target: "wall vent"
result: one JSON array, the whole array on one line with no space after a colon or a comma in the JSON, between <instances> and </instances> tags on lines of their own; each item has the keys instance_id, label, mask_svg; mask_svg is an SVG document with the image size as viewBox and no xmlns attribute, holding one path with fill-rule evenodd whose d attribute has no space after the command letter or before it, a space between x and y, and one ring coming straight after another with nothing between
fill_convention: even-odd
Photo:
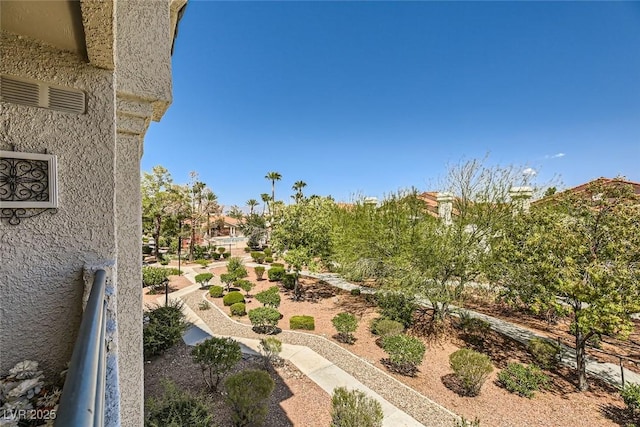
<instances>
[{"instance_id":1,"label":"wall vent","mask_svg":"<svg viewBox=\"0 0 640 427\"><path fill-rule=\"evenodd\" d=\"M86 107L85 93L79 90L50 85L46 83L10 76L1 75L0 78L0 101L5 102L66 112L81 114L85 113Z\"/></svg>"}]
</instances>

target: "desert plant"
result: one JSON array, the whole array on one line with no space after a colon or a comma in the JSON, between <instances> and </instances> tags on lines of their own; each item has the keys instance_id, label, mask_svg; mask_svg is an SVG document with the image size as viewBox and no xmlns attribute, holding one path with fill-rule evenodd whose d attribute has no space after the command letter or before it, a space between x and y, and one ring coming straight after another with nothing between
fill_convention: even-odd
<instances>
[{"instance_id":1,"label":"desert plant","mask_svg":"<svg viewBox=\"0 0 640 427\"><path fill-rule=\"evenodd\" d=\"M473 421L469 420L467 420L463 415L460 420L456 420L454 423L454 427L480 427L480 422L479 418L475 417Z\"/></svg>"},{"instance_id":2,"label":"desert plant","mask_svg":"<svg viewBox=\"0 0 640 427\"><path fill-rule=\"evenodd\" d=\"M220 275L220 281L224 283L227 291L229 291L231 284L235 282L237 279L233 273L224 273Z\"/></svg>"},{"instance_id":3,"label":"desert plant","mask_svg":"<svg viewBox=\"0 0 640 427\"><path fill-rule=\"evenodd\" d=\"M209 281L213 278L213 274L211 273L201 273L195 276L195 278L196 283L198 283L201 287L205 287L208 286Z\"/></svg>"},{"instance_id":4,"label":"desert plant","mask_svg":"<svg viewBox=\"0 0 640 427\"><path fill-rule=\"evenodd\" d=\"M380 318L373 321L371 327L371 332L381 337L391 336L400 334L404 332L404 327L402 323L389 319L384 318Z\"/></svg>"},{"instance_id":5,"label":"desert plant","mask_svg":"<svg viewBox=\"0 0 640 427\"><path fill-rule=\"evenodd\" d=\"M381 315L386 318L400 322L406 327L412 326L413 321L413 315L417 307L417 303L415 301L415 297L406 295L402 293L385 292L376 294L377 303L381 310Z\"/></svg>"},{"instance_id":6,"label":"desert plant","mask_svg":"<svg viewBox=\"0 0 640 427\"><path fill-rule=\"evenodd\" d=\"M286 272L282 278L282 283L284 288L288 290L293 290L295 289L296 277L294 274L287 273Z\"/></svg>"},{"instance_id":7,"label":"desert plant","mask_svg":"<svg viewBox=\"0 0 640 427\"><path fill-rule=\"evenodd\" d=\"M417 366L423 361L426 350L424 343L418 338L402 334L386 336L382 340L382 348L390 357L385 361L388 368L393 371L405 375L414 376L417 370Z\"/></svg>"},{"instance_id":8,"label":"desert plant","mask_svg":"<svg viewBox=\"0 0 640 427\"><path fill-rule=\"evenodd\" d=\"M361 295L361 289L359 288L353 288L355 289L351 289L350 294L353 296L357 296Z\"/></svg>"},{"instance_id":9,"label":"desert plant","mask_svg":"<svg viewBox=\"0 0 640 427\"><path fill-rule=\"evenodd\" d=\"M491 329L491 325L487 321L471 316L467 310L460 310L459 315L458 327L464 335L466 340L472 344L480 346L483 343L486 336Z\"/></svg>"},{"instance_id":10,"label":"desert plant","mask_svg":"<svg viewBox=\"0 0 640 427\"><path fill-rule=\"evenodd\" d=\"M536 365L528 366L518 363L509 363L506 368L499 372L498 377L498 382L509 391L528 398L532 398L535 392L548 385L549 379Z\"/></svg>"},{"instance_id":11,"label":"desert plant","mask_svg":"<svg viewBox=\"0 0 640 427\"><path fill-rule=\"evenodd\" d=\"M259 346L265 358L265 361L273 364L277 364L281 361L279 355L282 350L282 345L281 341L274 337L269 337L265 338L261 338Z\"/></svg>"},{"instance_id":12,"label":"desert plant","mask_svg":"<svg viewBox=\"0 0 640 427\"><path fill-rule=\"evenodd\" d=\"M285 267L285 265L281 263L273 262L271 265L272 268L280 267L284 269Z\"/></svg>"},{"instance_id":13,"label":"desert plant","mask_svg":"<svg viewBox=\"0 0 640 427\"><path fill-rule=\"evenodd\" d=\"M246 296L248 296L250 291L254 288L255 285L250 281L245 279L238 279L233 285L245 291Z\"/></svg>"},{"instance_id":14,"label":"desert plant","mask_svg":"<svg viewBox=\"0 0 640 427\"><path fill-rule=\"evenodd\" d=\"M221 258L221 254L217 252L213 252L211 255L213 259L217 261L218 260Z\"/></svg>"},{"instance_id":15,"label":"desert plant","mask_svg":"<svg viewBox=\"0 0 640 427\"><path fill-rule=\"evenodd\" d=\"M255 295L255 298L266 307L278 308L281 302L281 297L279 293L279 287L275 286L270 287L270 288Z\"/></svg>"},{"instance_id":16,"label":"desert plant","mask_svg":"<svg viewBox=\"0 0 640 427\"><path fill-rule=\"evenodd\" d=\"M148 255L152 254L152 248L148 245L143 245L142 248L142 252L144 255Z\"/></svg>"},{"instance_id":17,"label":"desert plant","mask_svg":"<svg viewBox=\"0 0 640 427\"><path fill-rule=\"evenodd\" d=\"M465 395L472 396L476 396L481 392L479 391L493 369L490 359L485 355L470 349L463 348L453 353L449 356L450 361L450 365L460 382Z\"/></svg>"},{"instance_id":18,"label":"desert plant","mask_svg":"<svg viewBox=\"0 0 640 427\"><path fill-rule=\"evenodd\" d=\"M219 247L218 246L217 250L219 254L223 254L226 250L226 247L221 247L223 246Z\"/></svg>"},{"instance_id":19,"label":"desert plant","mask_svg":"<svg viewBox=\"0 0 640 427\"><path fill-rule=\"evenodd\" d=\"M272 267L267 271L269 281L281 281L285 275L286 273L284 267Z\"/></svg>"},{"instance_id":20,"label":"desert plant","mask_svg":"<svg viewBox=\"0 0 640 427\"><path fill-rule=\"evenodd\" d=\"M181 275L182 273L179 269L172 267L170 268L165 268L167 276L176 275Z\"/></svg>"},{"instance_id":21,"label":"desert plant","mask_svg":"<svg viewBox=\"0 0 640 427\"><path fill-rule=\"evenodd\" d=\"M272 258L274 257L269 256L265 257L265 262L269 263L273 263L274 259Z\"/></svg>"},{"instance_id":22,"label":"desert plant","mask_svg":"<svg viewBox=\"0 0 640 427\"><path fill-rule=\"evenodd\" d=\"M221 378L227 372L239 362L242 356L241 349L239 343L230 338L224 338L212 337L196 345L191 352L194 362L200 365L205 382L210 390L216 391Z\"/></svg>"},{"instance_id":23,"label":"desert plant","mask_svg":"<svg viewBox=\"0 0 640 427\"><path fill-rule=\"evenodd\" d=\"M557 366L560 360L562 350L559 344L555 342L537 337L530 340L528 344L528 349L539 366L545 369L551 369Z\"/></svg>"},{"instance_id":24,"label":"desert plant","mask_svg":"<svg viewBox=\"0 0 640 427\"><path fill-rule=\"evenodd\" d=\"M256 330L261 333L270 334L276 332L276 326L281 317L281 313L274 308L268 307L261 307L250 310L248 313L250 321Z\"/></svg>"},{"instance_id":25,"label":"desert plant","mask_svg":"<svg viewBox=\"0 0 640 427\"><path fill-rule=\"evenodd\" d=\"M199 258L194 261L194 263L201 265L203 267L207 267L209 263L209 260L203 258Z\"/></svg>"},{"instance_id":26,"label":"desert plant","mask_svg":"<svg viewBox=\"0 0 640 427\"><path fill-rule=\"evenodd\" d=\"M257 266L253 268L256 275L258 281L259 281L263 280L263 276L265 271L265 267L263 266Z\"/></svg>"},{"instance_id":27,"label":"desert plant","mask_svg":"<svg viewBox=\"0 0 640 427\"><path fill-rule=\"evenodd\" d=\"M180 389L171 381L163 379L162 384L164 391L162 397L157 399L151 398L146 402L145 415L145 427L181 427L185 426L202 427L209 427L213 420L208 408L202 397L192 395Z\"/></svg>"},{"instance_id":28,"label":"desert plant","mask_svg":"<svg viewBox=\"0 0 640 427\"><path fill-rule=\"evenodd\" d=\"M376 400L368 396L363 392L359 390L349 390L344 387L339 387L334 389L332 396L332 427L382 427L383 413L380 403Z\"/></svg>"},{"instance_id":29,"label":"desert plant","mask_svg":"<svg viewBox=\"0 0 640 427\"><path fill-rule=\"evenodd\" d=\"M290 317L290 329L310 330L314 330L315 326L314 317L312 316L300 315Z\"/></svg>"},{"instance_id":30,"label":"desert plant","mask_svg":"<svg viewBox=\"0 0 640 427\"><path fill-rule=\"evenodd\" d=\"M155 291L165 285L168 280L169 270L161 267L150 267L146 266L142 268L143 286L144 287L150 286L153 291Z\"/></svg>"},{"instance_id":31,"label":"desert plant","mask_svg":"<svg viewBox=\"0 0 640 427\"><path fill-rule=\"evenodd\" d=\"M245 253L249 253L251 252L251 248L247 246L243 248L243 249Z\"/></svg>"},{"instance_id":32,"label":"desert plant","mask_svg":"<svg viewBox=\"0 0 640 427\"><path fill-rule=\"evenodd\" d=\"M225 259L229 259L231 257L231 253L229 252L226 252L222 253L222 258Z\"/></svg>"},{"instance_id":33,"label":"desert plant","mask_svg":"<svg viewBox=\"0 0 640 427\"><path fill-rule=\"evenodd\" d=\"M344 312L338 314L332 319L332 323L336 329L338 333L338 340L345 343L352 344L355 340L353 336L353 332L357 329L358 323L357 318L353 314Z\"/></svg>"},{"instance_id":34,"label":"desert plant","mask_svg":"<svg viewBox=\"0 0 640 427\"><path fill-rule=\"evenodd\" d=\"M237 302L239 303L235 303L230 306L230 311L231 315L238 316L242 316L246 315L246 307L245 303L241 302Z\"/></svg>"},{"instance_id":35,"label":"desert plant","mask_svg":"<svg viewBox=\"0 0 640 427\"><path fill-rule=\"evenodd\" d=\"M209 289L209 295L214 298L218 298L222 297L224 293L224 289L220 286L211 286Z\"/></svg>"},{"instance_id":36,"label":"desert plant","mask_svg":"<svg viewBox=\"0 0 640 427\"><path fill-rule=\"evenodd\" d=\"M232 420L235 427L254 426L262 425L268 411L267 400L275 387L275 383L268 373L262 370L255 370L247 369L231 376L225 380L226 400L233 410Z\"/></svg>"},{"instance_id":37,"label":"desert plant","mask_svg":"<svg viewBox=\"0 0 640 427\"><path fill-rule=\"evenodd\" d=\"M188 327L183 310L184 303L182 301L170 299L168 305L164 306L157 306L153 307L144 314L145 322L143 325L143 347L145 359L162 353L177 343L181 338L183 333Z\"/></svg>"},{"instance_id":38,"label":"desert plant","mask_svg":"<svg viewBox=\"0 0 640 427\"><path fill-rule=\"evenodd\" d=\"M199 310L203 311L205 310L209 310L210 308L210 306L208 302L206 301L201 301L198 305Z\"/></svg>"},{"instance_id":39,"label":"desert plant","mask_svg":"<svg viewBox=\"0 0 640 427\"><path fill-rule=\"evenodd\" d=\"M227 293L223 298L223 304L226 306L230 306L237 303L244 302L245 302L244 297L239 291L234 291Z\"/></svg>"},{"instance_id":40,"label":"desert plant","mask_svg":"<svg viewBox=\"0 0 640 427\"><path fill-rule=\"evenodd\" d=\"M620 393L628 409L634 414L640 415L640 384L628 383L621 389Z\"/></svg>"}]
</instances>

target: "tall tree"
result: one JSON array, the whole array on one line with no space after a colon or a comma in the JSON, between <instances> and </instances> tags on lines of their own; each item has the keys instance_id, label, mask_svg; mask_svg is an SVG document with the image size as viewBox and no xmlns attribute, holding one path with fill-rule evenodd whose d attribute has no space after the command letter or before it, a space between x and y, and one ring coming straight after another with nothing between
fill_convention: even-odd
<instances>
[{"instance_id":1,"label":"tall tree","mask_svg":"<svg viewBox=\"0 0 640 427\"><path fill-rule=\"evenodd\" d=\"M246 203L249 208L250 211L249 214L252 215L254 211L254 208L260 203L255 199L249 199Z\"/></svg>"},{"instance_id":2,"label":"tall tree","mask_svg":"<svg viewBox=\"0 0 640 427\"><path fill-rule=\"evenodd\" d=\"M263 208L263 215L265 215L266 210L269 210L269 214L270 212L269 204L271 199L271 198L268 193L262 193L261 195L261 199L263 202L264 203Z\"/></svg>"},{"instance_id":3,"label":"tall tree","mask_svg":"<svg viewBox=\"0 0 640 427\"><path fill-rule=\"evenodd\" d=\"M292 187L292 188L295 192L294 196L293 197L296 203L297 203L304 198L303 192L303 188L307 186L307 185L304 181L298 180L300 181L296 181Z\"/></svg>"},{"instance_id":4,"label":"tall tree","mask_svg":"<svg viewBox=\"0 0 640 427\"><path fill-rule=\"evenodd\" d=\"M278 172L272 171L273 172L268 172L265 177L267 180L271 181L272 187L271 201L275 201L275 182L280 180L282 179L282 175Z\"/></svg>"},{"instance_id":5,"label":"tall tree","mask_svg":"<svg viewBox=\"0 0 640 427\"><path fill-rule=\"evenodd\" d=\"M587 341L594 335L611 335L625 338L633 328L630 318L631 313L640 312L640 200L630 185L620 181L605 182L596 181L581 192L563 192L533 206L530 213L516 216L511 224L494 241L495 265L494 273L505 290L509 299L537 310L553 309L568 310L573 324L572 328L575 335L576 359L579 391L588 389L585 354Z\"/></svg>"}]
</instances>

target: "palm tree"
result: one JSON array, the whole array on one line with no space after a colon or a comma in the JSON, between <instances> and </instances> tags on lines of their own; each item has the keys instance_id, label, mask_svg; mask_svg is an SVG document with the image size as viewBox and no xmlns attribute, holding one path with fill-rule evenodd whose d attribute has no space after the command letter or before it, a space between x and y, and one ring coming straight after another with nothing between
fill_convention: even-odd
<instances>
[{"instance_id":1,"label":"palm tree","mask_svg":"<svg viewBox=\"0 0 640 427\"><path fill-rule=\"evenodd\" d=\"M274 202L275 200L275 181L278 181L282 179L282 175L280 173L273 171L275 172L269 172L265 177L266 179L271 181L272 185L272 193L271 197Z\"/></svg>"},{"instance_id":2,"label":"palm tree","mask_svg":"<svg viewBox=\"0 0 640 427\"><path fill-rule=\"evenodd\" d=\"M269 202L271 199L268 193L262 193L261 196L261 198L264 204L263 209L263 216L265 213L266 209L268 206Z\"/></svg>"},{"instance_id":3,"label":"palm tree","mask_svg":"<svg viewBox=\"0 0 640 427\"><path fill-rule=\"evenodd\" d=\"M246 203L250 210L250 215L253 215L253 211L254 209L259 203L257 200L253 199L249 199Z\"/></svg>"},{"instance_id":4,"label":"palm tree","mask_svg":"<svg viewBox=\"0 0 640 427\"><path fill-rule=\"evenodd\" d=\"M296 181L292 187L293 190L297 193L293 196L297 204L304 197L302 189L308 185L304 182L305 181L298 180L300 181Z\"/></svg>"}]
</instances>

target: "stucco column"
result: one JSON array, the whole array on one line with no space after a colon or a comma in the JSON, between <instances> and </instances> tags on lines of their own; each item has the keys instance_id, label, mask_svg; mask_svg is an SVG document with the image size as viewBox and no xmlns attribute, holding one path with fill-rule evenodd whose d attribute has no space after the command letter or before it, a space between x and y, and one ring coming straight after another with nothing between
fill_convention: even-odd
<instances>
[{"instance_id":1,"label":"stucco column","mask_svg":"<svg viewBox=\"0 0 640 427\"><path fill-rule=\"evenodd\" d=\"M531 200L533 193L533 189L530 187L512 187L509 191L512 203L513 209L513 214L515 215L522 212L526 213L530 211Z\"/></svg>"},{"instance_id":2,"label":"stucco column","mask_svg":"<svg viewBox=\"0 0 640 427\"><path fill-rule=\"evenodd\" d=\"M452 194L448 193L438 193L436 200L438 205L438 215L445 225L452 225L452 216L453 202L454 198Z\"/></svg>"}]
</instances>

